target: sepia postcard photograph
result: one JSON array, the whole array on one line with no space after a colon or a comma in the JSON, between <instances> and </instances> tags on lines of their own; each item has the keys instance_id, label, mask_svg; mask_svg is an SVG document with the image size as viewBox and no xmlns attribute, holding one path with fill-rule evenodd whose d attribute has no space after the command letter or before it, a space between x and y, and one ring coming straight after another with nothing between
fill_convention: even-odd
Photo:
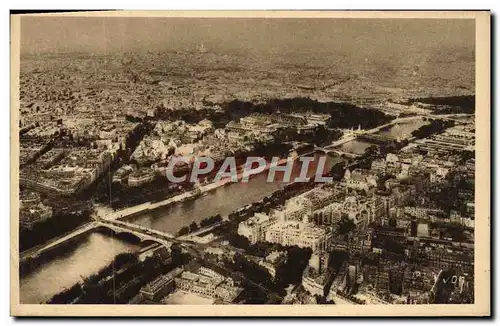
<instances>
[{"instance_id":1,"label":"sepia postcard photograph","mask_svg":"<svg viewBox=\"0 0 500 326\"><path fill-rule=\"evenodd\" d=\"M101 11L11 15L11 111L10 314L14 316L490 316L490 11Z\"/></svg>"}]
</instances>

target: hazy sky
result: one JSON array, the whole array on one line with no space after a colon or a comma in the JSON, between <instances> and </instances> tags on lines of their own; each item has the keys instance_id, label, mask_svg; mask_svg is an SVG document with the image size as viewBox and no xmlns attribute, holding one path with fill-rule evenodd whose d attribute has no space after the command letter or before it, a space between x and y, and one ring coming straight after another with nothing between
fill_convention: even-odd
<instances>
[{"instance_id":1,"label":"hazy sky","mask_svg":"<svg viewBox=\"0 0 500 326\"><path fill-rule=\"evenodd\" d=\"M360 52L369 53L404 52L410 49L434 49L442 47L460 47L474 51L475 37L474 20L456 19L294 19L236 18L229 19L213 18L129 18L121 17L109 18L91 17L22 17L21 22L21 53L58 52L100 52L133 51L138 49L155 50L183 50L193 48L202 42L211 51L230 51L262 53L273 52L311 51L328 52L344 51L348 53Z\"/></svg>"}]
</instances>

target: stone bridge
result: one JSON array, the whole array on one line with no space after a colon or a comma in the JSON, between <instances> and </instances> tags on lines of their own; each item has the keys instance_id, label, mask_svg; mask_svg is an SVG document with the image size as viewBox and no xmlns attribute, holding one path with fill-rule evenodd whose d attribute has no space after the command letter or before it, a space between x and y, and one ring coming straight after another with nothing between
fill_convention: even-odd
<instances>
[{"instance_id":1,"label":"stone bridge","mask_svg":"<svg viewBox=\"0 0 500 326\"><path fill-rule=\"evenodd\" d=\"M323 147L315 147L315 151L319 151L324 153L327 154L331 154L331 153L350 158L356 158L360 156L361 155L349 152L345 152L339 149L331 148L330 148L327 146Z\"/></svg>"},{"instance_id":2,"label":"stone bridge","mask_svg":"<svg viewBox=\"0 0 500 326\"><path fill-rule=\"evenodd\" d=\"M173 242L178 242L172 234L152 229L150 229L134 224L117 220L104 220L100 219L85 225L59 238L45 244L28 250L24 252L20 253L20 260L22 261L28 259L37 257L45 252L55 248L72 239L99 228L106 228L111 230L118 234L131 234L143 241L147 240L156 242L169 247L171 246Z\"/></svg>"},{"instance_id":3,"label":"stone bridge","mask_svg":"<svg viewBox=\"0 0 500 326\"><path fill-rule=\"evenodd\" d=\"M147 240L156 242L166 246L170 247L175 240L175 237L171 234L152 229L146 228L138 225L117 220L102 220L95 223L97 227L101 227L109 229L113 231L117 234L131 234L143 241Z\"/></svg>"},{"instance_id":4,"label":"stone bridge","mask_svg":"<svg viewBox=\"0 0 500 326\"><path fill-rule=\"evenodd\" d=\"M20 253L20 261L30 258L34 258L44 252L57 247L63 243L78 236L82 235L96 228L97 225L93 222L82 226L67 234L61 237L47 243L42 246L37 246Z\"/></svg>"}]
</instances>

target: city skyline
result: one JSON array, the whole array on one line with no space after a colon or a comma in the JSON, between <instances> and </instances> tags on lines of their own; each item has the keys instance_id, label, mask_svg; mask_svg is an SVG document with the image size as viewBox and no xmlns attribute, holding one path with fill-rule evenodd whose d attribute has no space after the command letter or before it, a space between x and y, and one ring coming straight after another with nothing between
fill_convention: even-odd
<instances>
[{"instance_id":1,"label":"city skyline","mask_svg":"<svg viewBox=\"0 0 500 326\"><path fill-rule=\"evenodd\" d=\"M391 54L417 50L422 51L428 49L462 47L473 53L475 41L474 19L451 19L447 20L427 19L374 19L324 18L319 19L289 18L275 19L265 18L185 18L135 17L131 18L117 17L31 17L27 15L22 20L21 52L29 51L38 52L92 52L147 51L194 50L202 43L210 49L219 52L244 51L253 54L284 51L292 52L310 49L314 52L334 53L339 50L352 54L357 50L362 50L368 56L373 52Z\"/></svg>"}]
</instances>

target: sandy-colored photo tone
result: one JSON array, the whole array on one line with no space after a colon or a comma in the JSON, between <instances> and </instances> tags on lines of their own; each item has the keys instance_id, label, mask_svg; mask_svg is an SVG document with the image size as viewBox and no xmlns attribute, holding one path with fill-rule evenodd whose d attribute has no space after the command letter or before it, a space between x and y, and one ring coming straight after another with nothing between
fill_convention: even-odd
<instances>
[{"instance_id":1,"label":"sandy-colored photo tone","mask_svg":"<svg viewBox=\"0 0 500 326\"><path fill-rule=\"evenodd\" d=\"M120 11L108 12L11 15L11 316L490 316L490 13L486 11L363 11Z\"/></svg>"}]
</instances>

